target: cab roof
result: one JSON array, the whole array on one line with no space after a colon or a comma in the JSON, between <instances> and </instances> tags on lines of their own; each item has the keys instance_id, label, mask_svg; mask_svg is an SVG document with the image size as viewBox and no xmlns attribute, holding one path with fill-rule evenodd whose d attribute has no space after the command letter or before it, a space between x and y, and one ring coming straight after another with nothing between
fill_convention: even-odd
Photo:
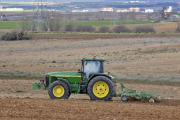
<instances>
[{"instance_id":1,"label":"cab roof","mask_svg":"<svg viewBox=\"0 0 180 120\"><path fill-rule=\"evenodd\" d=\"M105 59L103 58L83 58L80 60L85 61L105 61Z\"/></svg>"}]
</instances>

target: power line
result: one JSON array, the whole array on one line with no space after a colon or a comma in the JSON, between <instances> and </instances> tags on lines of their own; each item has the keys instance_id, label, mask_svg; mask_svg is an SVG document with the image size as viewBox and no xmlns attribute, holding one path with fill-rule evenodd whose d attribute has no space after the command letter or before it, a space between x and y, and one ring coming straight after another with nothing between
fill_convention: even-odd
<instances>
[{"instance_id":1,"label":"power line","mask_svg":"<svg viewBox=\"0 0 180 120\"><path fill-rule=\"evenodd\" d=\"M49 30L49 23L47 4L48 1L46 0L37 0L33 1L33 15L31 23L31 31L34 31L36 28L37 30L38 31L46 29Z\"/></svg>"}]
</instances>

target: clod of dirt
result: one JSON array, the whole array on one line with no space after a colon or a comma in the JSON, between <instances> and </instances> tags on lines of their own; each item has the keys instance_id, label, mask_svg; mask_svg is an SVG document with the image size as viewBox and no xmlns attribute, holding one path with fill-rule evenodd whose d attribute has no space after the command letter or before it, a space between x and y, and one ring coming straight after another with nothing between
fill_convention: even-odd
<instances>
[{"instance_id":1,"label":"clod of dirt","mask_svg":"<svg viewBox=\"0 0 180 120\"><path fill-rule=\"evenodd\" d=\"M145 103L149 102L149 98L144 98L140 101L144 103Z\"/></svg>"},{"instance_id":2,"label":"clod of dirt","mask_svg":"<svg viewBox=\"0 0 180 120\"><path fill-rule=\"evenodd\" d=\"M142 100L135 98L137 97L131 97L130 96L129 101L140 101Z\"/></svg>"}]
</instances>

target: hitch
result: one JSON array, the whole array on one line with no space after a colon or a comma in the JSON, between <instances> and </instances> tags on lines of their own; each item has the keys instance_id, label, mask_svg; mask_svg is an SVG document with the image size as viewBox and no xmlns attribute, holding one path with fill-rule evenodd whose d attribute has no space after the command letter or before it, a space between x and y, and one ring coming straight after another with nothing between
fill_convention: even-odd
<instances>
[{"instance_id":1,"label":"hitch","mask_svg":"<svg viewBox=\"0 0 180 120\"><path fill-rule=\"evenodd\" d=\"M32 83L32 89L41 89L41 88L45 90L45 87L44 80L40 80L40 82L36 82Z\"/></svg>"}]
</instances>

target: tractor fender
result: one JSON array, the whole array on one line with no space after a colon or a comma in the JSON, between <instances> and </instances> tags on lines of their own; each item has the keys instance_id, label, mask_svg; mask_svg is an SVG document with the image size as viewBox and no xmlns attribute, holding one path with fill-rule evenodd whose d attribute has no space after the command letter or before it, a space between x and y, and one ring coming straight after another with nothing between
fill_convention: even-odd
<instances>
[{"instance_id":1,"label":"tractor fender","mask_svg":"<svg viewBox=\"0 0 180 120\"><path fill-rule=\"evenodd\" d=\"M111 78L109 75L105 74L100 74L96 73L98 74L92 74L90 78L90 80L95 77L98 76L104 76L109 78L110 80Z\"/></svg>"},{"instance_id":2,"label":"tractor fender","mask_svg":"<svg viewBox=\"0 0 180 120\"><path fill-rule=\"evenodd\" d=\"M94 77L99 76L104 76L110 79L112 78L108 75L106 74L94 74L89 78L88 85L89 83Z\"/></svg>"},{"instance_id":3,"label":"tractor fender","mask_svg":"<svg viewBox=\"0 0 180 120\"><path fill-rule=\"evenodd\" d=\"M69 92L71 95L71 86L69 82L65 79L61 78L57 78L57 81L61 81L67 84L69 88Z\"/></svg>"}]
</instances>

